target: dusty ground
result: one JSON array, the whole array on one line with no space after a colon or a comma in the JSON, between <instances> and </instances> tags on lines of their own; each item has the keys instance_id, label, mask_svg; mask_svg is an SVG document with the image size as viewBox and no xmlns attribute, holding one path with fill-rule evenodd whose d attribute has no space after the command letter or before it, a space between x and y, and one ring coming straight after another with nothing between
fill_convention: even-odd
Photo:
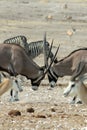
<instances>
[{"instance_id":1,"label":"dusty ground","mask_svg":"<svg viewBox=\"0 0 87 130\"><path fill-rule=\"evenodd\" d=\"M72 51L78 48L87 46L87 0L65 0L67 1L61 0L6 0L0 0L0 40L1 44L5 39L15 36L20 35L25 35L27 38L29 42L43 39L43 36L44 32L47 32L47 39L50 43L53 38L54 40L54 46L57 47L60 43L60 48L58 56L58 59L61 59ZM85 127L87 126L87 106L85 105L73 105L69 104L71 97L67 98L63 98L63 91L64 89L67 85L69 77L62 77L64 78L58 80L57 85L53 90L49 90L49 85L47 79L43 80L41 86L40 86L38 91L34 92L31 88L30 81L28 81L23 77L24 80L20 83L24 86L24 90L20 95L20 100L19 102L11 103L7 100L9 100L9 92L1 97L0 110L0 130L80 130ZM8 112L13 109L18 110L21 112L21 116L13 117L9 117ZM36 60L37 63L43 65L40 63L43 63L43 58L41 54ZM27 109L32 107L35 111L32 113L27 112ZM70 31L72 32L72 36L70 36L66 33Z\"/></svg>"}]
</instances>

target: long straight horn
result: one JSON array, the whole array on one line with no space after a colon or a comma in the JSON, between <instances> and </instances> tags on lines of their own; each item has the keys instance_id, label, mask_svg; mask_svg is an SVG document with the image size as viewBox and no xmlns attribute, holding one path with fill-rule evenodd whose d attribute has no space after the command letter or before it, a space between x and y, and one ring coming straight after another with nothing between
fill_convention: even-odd
<instances>
[{"instance_id":1,"label":"long straight horn","mask_svg":"<svg viewBox=\"0 0 87 130\"><path fill-rule=\"evenodd\" d=\"M39 82L42 78L43 80L43 78L51 67L53 62L54 62L56 56L58 52L60 44L57 49L53 59L50 64L45 71L44 74L35 81L34 82L34 83Z\"/></svg>"},{"instance_id":2,"label":"long straight horn","mask_svg":"<svg viewBox=\"0 0 87 130\"><path fill-rule=\"evenodd\" d=\"M80 75L84 68L84 65L86 65L82 62L80 62L77 66L77 68L73 75L72 74L71 81L75 81L76 78Z\"/></svg>"},{"instance_id":3,"label":"long straight horn","mask_svg":"<svg viewBox=\"0 0 87 130\"><path fill-rule=\"evenodd\" d=\"M46 33L45 31L43 43L44 47L43 45L44 58L44 64L47 68L48 65L47 58L47 53L46 40Z\"/></svg>"},{"instance_id":4,"label":"long straight horn","mask_svg":"<svg viewBox=\"0 0 87 130\"><path fill-rule=\"evenodd\" d=\"M51 44L48 55L47 56L47 61L48 61L50 56L53 44L53 41L55 40L52 40Z\"/></svg>"},{"instance_id":5,"label":"long straight horn","mask_svg":"<svg viewBox=\"0 0 87 130\"><path fill-rule=\"evenodd\" d=\"M53 59L48 67L44 73L45 75L51 67L56 57L59 50L60 45L59 45L53 58Z\"/></svg>"}]
</instances>

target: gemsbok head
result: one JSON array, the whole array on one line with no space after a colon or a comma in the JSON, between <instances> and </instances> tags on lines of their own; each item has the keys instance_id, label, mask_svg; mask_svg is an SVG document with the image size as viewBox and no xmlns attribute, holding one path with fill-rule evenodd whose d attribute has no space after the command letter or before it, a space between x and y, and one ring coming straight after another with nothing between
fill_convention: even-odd
<instances>
[{"instance_id":1,"label":"gemsbok head","mask_svg":"<svg viewBox=\"0 0 87 130\"><path fill-rule=\"evenodd\" d=\"M68 87L66 88L64 92L64 96L66 97L70 95L70 96L74 95L72 96L76 97L74 101L72 102L75 103L77 97L80 97L78 98L82 101L79 102L83 101L81 102L87 104L87 85L84 84L84 81L87 80L87 73L85 74L84 75L79 77L74 81L69 83ZM71 84L70 85L70 83L71 83Z\"/></svg>"},{"instance_id":2,"label":"gemsbok head","mask_svg":"<svg viewBox=\"0 0 87 130\"><path fill-rule=\"evenodd\" d=\"M0 90L0 96L1 96L6 92L9 90L13 89L15 91L20 91L21 93L22 89L19 85L18 81L13 77L12 77L7 74L3 72L1 73L1 77Z\"/></svg>"}]
</instances>

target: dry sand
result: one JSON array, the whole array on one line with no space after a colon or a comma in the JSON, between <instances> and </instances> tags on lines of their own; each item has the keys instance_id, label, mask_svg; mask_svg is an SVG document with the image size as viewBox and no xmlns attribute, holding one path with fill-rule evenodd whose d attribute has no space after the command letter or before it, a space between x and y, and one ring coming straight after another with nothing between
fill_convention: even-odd
<instances>
[{"instance_id":1,"label":"dry sand","mask_svg":"<svg viewBox=\"0 0 87 130\"><path fill-rule=\"evenodd\" d=\"M61 0L0 0L0 42L2 43L5 39L19 35L23 35L27 37L28 41L29 42L43 39L44 32L47 32L47 39L50 43L53 38L54 40L54 47L55 45L54 52L56 47L60 44L60 49L58 55L58 59L60 59L64 57L74 50L81 47L86 47L87 45L87 0L65 0L67 1ZM23 77L23 81L21 83L23 86L24 91L19 95L20 101L14 103L10 103L9 100L9 92L5 94L1 97L0 110L0 130L81 130L82 128L87 126L87 105L79 105L81 104L71 105L70 103L71 97L67 98L63 98L63 91L64 89L67 85L69 78L70 77L64 77L59 79L57 83L57 85L53 90L49 90L49 84L46 77L41 84L38 91L33 91L31 88L30 81L26 80L27 79ZM9 116L8 113L11 109L18 110L21 112L21 116L14 117ZM42 65L43 63L43 55L41 55L35 60L38 64ZM29 108L33 108L35 112L31 113L27 112L28 107ZM71 36L67 35L71 33Z\"/></svg>"}]
</instances>

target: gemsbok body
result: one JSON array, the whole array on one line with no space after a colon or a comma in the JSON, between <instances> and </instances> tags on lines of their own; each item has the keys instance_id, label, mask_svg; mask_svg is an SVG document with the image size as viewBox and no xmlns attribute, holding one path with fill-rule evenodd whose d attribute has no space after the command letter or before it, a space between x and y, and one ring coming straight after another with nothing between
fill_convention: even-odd
<instances>
[{"instance_id":1,"label":"gemsbok body","mask_svg":"<svg viewBox=\"0 0 87 130\"><path fill-rule=\"evenodd\" d=\"M71 76L76 73L79 73L79 70L83 70L82 71L79 75L81 75L85 73L87 73L87 48L80 48L82 49L78 49L72 52L66 57L60 60L56 63L54 63L54 64L51 68L48 73L49 81L51 85L51 87L54 87L59 77L70 76ZM79 67L79 68L78 70L78 66L81 61L81 63Z\"/></svg>"},{"instance_id":2,"label":"gemsbok body","mask_svg":"<svg viewBox=\"0 0 87 130\"><path fill-rule=\"evenodd\" d=\"M37 90L42 80L45 76L49 68L51 67L52 63L52 61L48 68L43 67L39 67L32 59L28 57L27 53L25 52L23 48L17 45L9 44L0 44L0 61L1 59L0 65L0 69L1 71L5 71L11 74L12 75L14 75L11 71L10 69L10 73L8 67L10 63L11 63L13 67L16 74L17 75L19 74L25 76L26 78L31 80L32 89L35 90Z\"/></svg>"},{"instance_id":3,"label":"gemsbok body","mask_svg":"<svg viewBox=\"0 0 87 130\"><path fill-rule=\"evenodd\" d=\"M6 44L2 45L1 45L4 51L2 52L0 52L1 53L1 57L5 54L3 54L5 50L6 52L6 57L5 57L7 59L2 62L4 63L0 65L0 69L5 71L9 72L7 67L10 63L12 67L10 67L10 73L11 74L14 76L14 73L15 72L15 76L19 74L20 74L27 77L27 78L31 80L32 88L32 89L37 90L38 86L39 86L41 81L45 76L45 75L48 71L50 68L52 64L56 58L56 57L59 47L58 47L56 52L54 56L51 52L51 51L50 47L49 50L47 49L49 46L49 45L46 40L46 35L45 33L44 40L38 43L39 44L35 43L31 43L30 48L31 52L33 53L35 50L34 56L37 55L39 55L37 54L42 52L39 52L40 50L43 51L44 54L45 52L44 57L47 55L46 49L44 52L45 46L48 52L49 57L52 56L51 62L50 65L46 66L40 67L34 62L33 61L31 56L32 54L29 56L27 52L25 51L25 47L24 49L18 45L17 45L16 46L14 42L16 42L16 45L19 42L22 41L22 43L26 41L26 38L22 36L18 36L10 39L7 39L4 43ZM11 95L13 95L17 97L18 96L18 92L16 92L12 90L11 93ZM11 43L12 44L7 44L7 43ZM39 49L38 51L38 47L40 47ZM6 65L6 68L5 66L3 65ZM14 69L14 72L13 73L13 71ZM4 57L2 58L4 59ZM11 68L12 68L13 68L12 70ZM42 45L43 43L43 46ZM43 47L43 50L42 49ZM3 67L4 66L4 69Z\"/></svg>"},{"instance_id":4,"label":"gemsbok body","mask_svg":"<svg viewBox=\"0 0 87 130\"><path fill-rule=\"evenodd\" d=\"M84 76L76 77L76 80L75 78L72 82L72 80L70 81L68 86L65 90L64 92L64 96L66 97L70 95L73 95L75 97L75 101L74 99L73 102L74 104L77 97L83 102L81 103L83 103L87 104L87 86L82 82L85 80L87 80L87 72L86 74L82 75Z\"/></svg>"},{"instance_id":5,"label":"gemsbok body","mask_svg":"<svg viewBox=\"0 0 87 130\"><path fill-rule=\"evenodd\" d=\"M11 90L11 89L15 91L16 92L21 91L19 92L23 91L21 87L19 85L18 81L14 78L4 74L4 72L0 75L4 75L3 76L3 78L1 78L0 89L0 96L1 96L9 90ZM14 100L14 96L13 94L10 100L12 101L17 99L18 101L18 96L17 98L16 96ZM2 76L1 76L1 77L2 77Z\"/></svg>"}]
</instances>

